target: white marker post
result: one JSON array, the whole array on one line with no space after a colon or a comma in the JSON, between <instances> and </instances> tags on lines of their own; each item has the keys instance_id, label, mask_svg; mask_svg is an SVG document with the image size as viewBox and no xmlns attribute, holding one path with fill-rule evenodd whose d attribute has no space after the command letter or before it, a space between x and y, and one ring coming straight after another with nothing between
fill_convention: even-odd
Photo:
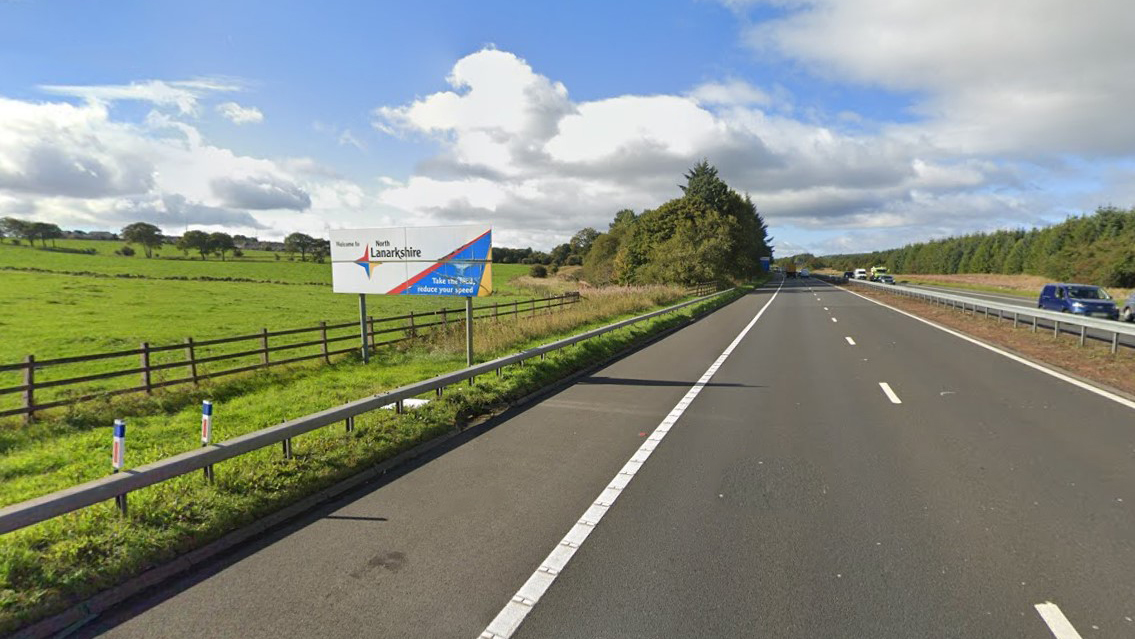
<instances>
[{"instance_id":1,"label":"white marker post","mask_svg":"<svg viewBox=\"0 0 1135 639\"><path fill-rule=\"evenodd\" d=\"M120 419L115 419L113 429L112 460L113 473L117 473L123 468L125 452L125 439L126 425L124 420ZM115 496L115 502L122 515L126 517L127 511L127 495L124 493L119 495Z\"/></svg>"},{"instance_id":2,"label":"white marker post","mask_svg":"<svg viewBox=\"0 0 1135 639\"><path fill-rule=\"evenodd\" d=\"M213 406L212 402L208 400L203 400L202 407L201 438L203 448L211 443ZM206 480L211 484L214 480L213 465L206 465L203 469Z\"/></svg>"}]
</instances>

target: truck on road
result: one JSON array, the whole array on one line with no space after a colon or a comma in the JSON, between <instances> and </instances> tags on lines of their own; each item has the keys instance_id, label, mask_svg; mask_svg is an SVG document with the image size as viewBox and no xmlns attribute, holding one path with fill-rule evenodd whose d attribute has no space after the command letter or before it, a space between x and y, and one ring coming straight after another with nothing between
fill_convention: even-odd
<instances>
[{"instance_id":1,"label":"truck on road","mask_svg":"<svg viewBox=\"0 0 1135 639\"><path fill-rule=\"evenodd\" d=\"M784 266L785 278L797 278L796 263L790 262Z\"/></svg>"},{"instance_id":2,"label":"truck on road","mask_svg":"<svg viewBox=\"0 0 1135 639\"><path fill-rule=\"evenodd\" d=\"M879 277L887 274L887 268L883 266L873 266L870 270L870 281L878 281Z\"/></svg>"}]
</instances>

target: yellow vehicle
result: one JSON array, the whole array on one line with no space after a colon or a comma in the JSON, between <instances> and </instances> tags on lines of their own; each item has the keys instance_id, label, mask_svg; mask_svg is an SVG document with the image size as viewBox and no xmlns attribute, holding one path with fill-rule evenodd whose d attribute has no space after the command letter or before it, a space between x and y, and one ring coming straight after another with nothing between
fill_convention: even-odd
<instances>
[{"instance_id":1,"label":"yellow vehicle","mask_svg":"<svg viewBox=\"0 0 1135 639\"><path fill-rule=\"evenodd\" d=\"M887 268L883 266L875 266L870 269L870 281L877 281L881 275L887 275Z\"/></svg>"}]
</instances>

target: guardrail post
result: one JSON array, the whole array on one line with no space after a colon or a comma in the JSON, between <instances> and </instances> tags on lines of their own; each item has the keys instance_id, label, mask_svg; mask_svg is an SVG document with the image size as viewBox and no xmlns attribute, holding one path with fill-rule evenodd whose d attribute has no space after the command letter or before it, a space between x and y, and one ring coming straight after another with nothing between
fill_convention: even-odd
<instances>
[{"instance_id":1,"label":"guardrail post","mask_svg":"<svg viewBox=\"0 0 1135 639\"><path fill-rule=\"evenodd\" d=\"M1083 347L1085 345L1086 333L1086 326L1081 325L1080 329L1079 346Z\"/></svg>"},{"instance_id":2,"label":"guardrail post","mask_svg":"<svg viewBox=\"0 0 1135 639\"><path fill-rule=\"evenodd\" d=\"M199 381L195 356L195 351L194 342L192 337L185 337L185 352L191 379L194 385L198 385Z\"/></svg>"},{"instance_id":3,"label":"guardrail post","mask_svg":"<svg viewBox=\"0 0 1135 639\"><path fill-rule=\"evenodd\" d=\"M152 394L152 383L150 367L150 361L149 342L141 342L141 356L142 380L146 394Z\"/></svg>"},{"instance_id":4,"label":"guardrail post","mask_svg":"<svg viewBox=\"0 0 1135 639\"><path fill-rule=\"evenodd\" d=\"M320 321L321 345L323 358L326 364L330 364L328 338L327 334L326 321Z\"/></svg>"},{"instance_id":5,"label":"guardrail post","mask_svg":"<svg viewBox=\"0 0 1135 639\"><path fill-rule=\"evenodd\" d=\"M267 328L262 328L261 335L261 362L264 367L268 367L270 363L270 354L268 339L269 337Z\"/></svg>"},{"instance_id":6,"label":"guardrail post","mask_svg":"<svg viewBox=\"0 0 1135 639\"><path fill-rule=\"evenodd\" d=\"M1013 316L1013 327L1014 329L1018 327L1019 321L1019 313L1014 311Z\"/></svg>"},{"instance_id":7,"label":"guardrail post","mask_svg":"<svg viewBox=\"0 0 1135 639\"><path fill-rule=\"evenodd\" d=\"M281 441L283 457L287 460L292 460L292 443L290 438Z\"/></svg>"},{"instance_id":8,"label":"guardrail post","mask_svg":"<svg viewBox=\"0 0 1135 639\"><path fill-rule=\"evenodd\" d=\"M354 420L356 419L352 416L345 419L345 429L347 433L353 432L354 428Z\"/></svg>"},{"instance_id":9,"label":"guardrail post","mask_svg":"<svg viewBox=\"0 0 1135 639\"><path fill-rule=\"evenodd\" d=\"M1032 331L1033 333L1037 332L1037 317L1033 315L1032 320Z\"/></svg>"},{"instance_id":10,"label":"guardrail post","mask_svg":"<svg viewBox=\"0 0 1135 639\"><path fill-rule=\"evenodd\" d=\"M1058 338L1060 326L1060 321L1055 319L1054 323L1053 336Z\"/></svg>"},{"instance_id":11,"label":"guardrail post","mask_svg":"<svg viewBox=\"0 0 1135 639\"><path fill-rule=\"evenodd\" d=\"M34 355L28 355L25 360L23 375L23 381L25 388L23 393L26 412L25 415L25 423L31 423L34 419L34 411L35 359Z\"/></svg>"},{"instance_id":12,"label":"guardrail post","mask_svg":"<svg viewBox=\"0 0 1135 639\"><path fill-rule=\"evenodd\" d=\"M1118 338L1119 332L1113 332L1110 351L1113 355L1118 353Z\"/></svg>"}]
</instances>

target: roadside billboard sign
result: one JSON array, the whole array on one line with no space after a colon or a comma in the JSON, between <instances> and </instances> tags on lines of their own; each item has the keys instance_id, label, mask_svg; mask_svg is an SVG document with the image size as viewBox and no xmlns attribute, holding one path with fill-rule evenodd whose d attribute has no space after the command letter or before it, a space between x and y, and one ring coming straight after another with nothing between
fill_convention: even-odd
<instances>
[{"instance_id":1,"label":"roadside billboard sign","mask_svg":"<svg viewBox=\"0 0 1135 639\"><path fill-rule=\"evenodd\" d=\"M492 290L491 255L491 226L480 225L410 228L350 229L330 231L333 291L339 293L476 297L490 295Z\"/></svg>"}]
</instances>

